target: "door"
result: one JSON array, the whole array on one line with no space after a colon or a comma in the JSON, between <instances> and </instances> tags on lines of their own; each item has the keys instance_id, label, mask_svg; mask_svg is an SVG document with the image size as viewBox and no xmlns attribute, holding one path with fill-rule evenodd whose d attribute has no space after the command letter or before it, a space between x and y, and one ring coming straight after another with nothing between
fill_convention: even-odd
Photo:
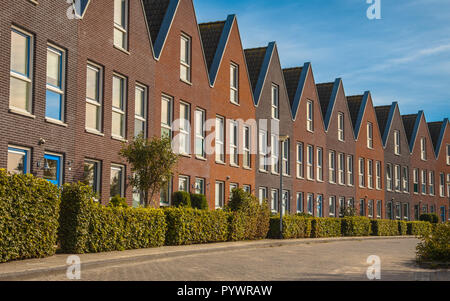
<instances>
[{"instance_id":1,"label":"door","mask_svg":"<svg viewBox=\"0 0 450 301\"><path fill-rule=\"evenodd\" d=\"M44 156L45 163L44 164L44 176L43 178L53 184L58 186L58 188L61 184L61 160L62 162L61 156L46 154Z\"/></svg>"}]
</instances>

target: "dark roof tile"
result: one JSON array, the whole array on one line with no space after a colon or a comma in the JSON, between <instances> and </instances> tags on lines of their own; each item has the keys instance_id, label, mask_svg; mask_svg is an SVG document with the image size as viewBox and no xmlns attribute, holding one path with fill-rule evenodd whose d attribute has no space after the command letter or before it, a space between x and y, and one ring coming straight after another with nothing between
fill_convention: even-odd
<instances>
[{"instance_id":1,"label":"dark roof tile","mask_svg":"<svg viewBox=\"0 0 450 301\"><path fill-rule=\"evenodd\" d=\"M364 96L363 95L359 95L357 96L351 96L347 97L348 106L352 120L352 123L355 128L356 126L357 120L359 112L363 99Z\"/></svg>"},{"instance_id":2,"label":"dark roof tile","mask_svg":"<svg viewBox=\"0 0 450 301\"><path fill-rule=\"evenodd\" d=\"M430 133L434 148L437 148L437 146L443 123L442 121L440 122L436 122L428 123L428 125Z\"/></svg>"},{"instance_id":3,"label":"dark roof tile","mask_svg":"<svg viewBox=\"0 0 450 301\"><path fill-rule=\"evenodd\" d=\"M299 83L303 68L301 67L297 67L293 68L283 69L283 72L290 102L292 107L294 100L294 99Z\"/></svg>"},{"instance_id":4,"label":"dark roof tile","mask_svg":"<svg viewBox=\"0 0 450 301\"><path fill-rule=\"evenodd\" d=\"M329 83L324 83L318 84L316 85L322 112L322 116L323 115L325 119L326 114L327 116L328 107L330 103L333 90L335 82L331 82Z\"/></svg>"},{"instance_id":5,"label":"dark roof tile","mask_svg":"<svg viewBox=\"0 0 450 301\"><path fill-rule=\"evenodd\" d=\"M392 106L378 106L374 108L376 113L377 119L381 134L383 135L385 131L387 124L389 116L390 111Z\"/></svg>"},{"instance_id":6,"label":"dark roof tile","mask_svg":"<svg viewBox=\"0 0 450 301\"><path fill-rule=\"evenodd\" d=\"M261 70L265 57L267 49L267 47L261 47L263 48L258 48L248 49L244 50L245 55L250 79L253 91L255 90Z\"/></svg>"},{"instance_id":7,"label":"dark roof tile","mask_svg":"<svg viewBox=\"0 0 450 301\"><path fill-rule=\"evenodd\" d=\"M225 23L225 21L220 21L216 22L206 23L199 24L200 32L206 59L208 70L210 70L218 46Z\"/></svg>"},{"instance_id":8,"label":"dark roof tile","mask_svg":"<svg viewBox=\"0 0 450 301\"><path fill-rule=\"evenodd\" d=\"M170 0L143 0L144 7L147 20L151 37L153 43L156 41L165 15L170 2Z\"/></svg>"},{"instance_id":9,"label":"dark roof tile","mask_svg":"<svg viewBox=\"0 0 450 301\"><path fill-rule=\"evenodd\" d=\"M402 118L404 126L404 127L408 140L409 144L411 142L412 136L414 129L415 124L418 117L418 114L411 114L409 115L403 115Z\"/></svg>"}]
</instances>

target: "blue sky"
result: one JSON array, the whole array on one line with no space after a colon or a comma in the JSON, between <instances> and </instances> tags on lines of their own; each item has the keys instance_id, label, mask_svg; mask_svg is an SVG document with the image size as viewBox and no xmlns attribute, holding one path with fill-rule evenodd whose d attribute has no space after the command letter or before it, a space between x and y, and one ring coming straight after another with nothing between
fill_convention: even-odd
<instances>
[{"instance_id":1,"label":"blue sky","mask_svg":"<svg viewBox=\"0 0 450 301\"><path fill-rule=\"evenodd\" d=\"M302 66L304 62L311 62L317 83L334 81L337 77L343 78L344 88L347 95L361 94L365 91L371 90L375 105L386 105L398 100L402 114L417 113L418 110L424 109L428 121L438 121L450 116L450 0L381 0L381 20L368 20L366 12L370 5L364 0L281 0L276 1L260 0L194 0L198 21L203 22L224 20L228 14L236 13L243 42L245 48L265 46L270 41L277 41L282 67Z\"/></svg>"}]
</instances>

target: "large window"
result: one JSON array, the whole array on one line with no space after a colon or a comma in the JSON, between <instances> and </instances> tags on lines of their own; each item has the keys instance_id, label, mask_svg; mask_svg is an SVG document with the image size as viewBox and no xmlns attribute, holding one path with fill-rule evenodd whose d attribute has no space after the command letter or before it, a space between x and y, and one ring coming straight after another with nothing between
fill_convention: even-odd
<instances>
[{"instance_id":1,"label":"large window","mask_svg":"<svg viewBox=\"0 0 450 301\"><path fill-rule=\"evenodd\" d=\"M440 197L445 197L445 175L444 173L440 173L439 182L439 193Z\"/></svg>"},{"instance_id":2,"label":"large window","mask_svg":"<svg viewBox=\"0 0 450 301\"><path fill-rule=\"evenodd\" d=\"M181 80L188 82L192 81L191 80L191 39L189 36L182 34L180 40L180 76Z\"/></svg>"},{"instance_id":3,"label":"large window","mask_svg":"<svg viewBox=\"0 0 450 301\"><path fill-rule=\"evenodd\" d=\"M382 215L382 202L381 200L377 200L377 206L376 210L377 214L377 218L380 219Z\"/></svg>"},{"instance_id":4,"label":"large window","mask_svg":"<svg viewBox=\"0 0 450 301\"><path fill-rule=\"evenodd\" d=\"M392 170L392 166L391 164L387 164L386 169L386 176L387 188L386 186L387 191L393 191L393 179L392 174L393 176Z\"/></svg>"},{"instance_id":5,"label":"large window","mask_svg":"<svg viewBox=\"0 0 450 301\"><path fill-rule=\"evenodd\" d=\"M394 130L394 151L396 155L400 155L401 150L400 149L400 133L397 129L395 132Z\"/></svg>"},{"instance_id":6,"label":"large window","mask_svg":"<svg viewBox=\"0 0 450 301\"><path fill-rule=\"evenodd\" d=\"M217 116L216 118L215 133L215 146L216 158L216 162L223 163L225 162L225 151L224 130L224 118L222 117Z\"/></svg>"},{"instance_id":7,"label":"large window","mask_svg":"<svg viewBox=\"0 0 450 301\"><path fill-rule=\"evenodd\" d=\"M146 138L147 130L146 132L147 126L147 90L145 86L140 85L136 85L135 90L135 136L142 134Z\"/></svg>"},{"instance_id":8,"label":"large window","mask_svg":"<svg viewBox=\"0 0 450 301\"><path fill-rule=\"evenodd\" d=\"M64 121L64 100L65 78L65 52L55 46L50 46L50 44L47 48L47 73L46 96L46 117L55 120L60 121Z\"/></svg>"},{"instance_id":9,"label":"large window","mask_svg":"<svg viewBox=\"0 0 450 301\"><path fill-rule=\"evenodd\" d=\"M425 161L426 159L427 161L426 146L426 138L421 138L420 142L421 148L421 160Z\"/></svg>"},{"instance_id":10,"label":"large window","mask_svg":"<svg viewBox=\"0 0 450 301\"><path fill-rule=\"evenodd\" d=\"M349 186L353 186L354 184L354 164L353 155L349 155L348 157L347 155L347 182Z\"/></svg>"},{"instance_id":11,"label":"large window","mask_svg":"<svg viewBox=\"0 0 450 301\"><path fill-rule=\"evenodd\" d=\"M233 165L237 165L239 164L239 160L238 155L239 155L238 146L239 136L238 123L234 121L230 121L230 164Z\"/></svg>"},{"instance_id":12,"label":"large window","mask_svg":"<svg viewBox=\"0 0 450 301\"><path fill-rule=\"evenodd\" d=\"M172 109L173 99L170 97L166 96L162 96L161 105L161 136L164 137L172 138L172 115L173 117Z\"/></svg>"},{"instance_id":13,"label":"large window","mask_svg":"<svg viewBox=\"0 0 450 301\"><path fill-rule=\"evenodd\" d=\"M101 165L100 161L92 160L85 160L84 163L84 172L83 183L91 187L94 193L98 194L100 193Z\"/></svg>"},{"instance_id":14,"label":"large window","mask_svg":"<svg viewBox=\"0 0 450 301\"><path fill-rule=\"evenodd\" d=\"M251 168L251 130L249 126L244 126L244 132L243 143L244 141L243 150L243 166L247 168Z\"/></svg>"},{"instance_id":15,"label":"large window","mask_svg":"<svg viewBox=\"0 0 450 301\"><path fill-rule=\"evenodd\" d=\"M231 63L230 68L230 100L232 103L239 104L239 69L237 65Z\"/></svg>"},{"instance_id":16,"label":"large window","mask_svg":"<svg viewBox=\"0 0 450 301\"><path fill-rule=\"evenodd\" d=\"M304 196L303 192L299 192L298 194L297 192L297 213L303 213L304 211L304 207L303 200Z\"/></svg>"},{"instance_id":17,"label":"large window","mask_svg":"<svg viewBox=\"0 0 450 301\"><path fill-rule=\"evenodd\" d=\"M307 102L307 130L313 132L314 130L314 106L313 101L309 100Z\"/></svg>"},{"instance_id":18,"label":"large window","mask_svg":"<svg viewBox=\"0 0 450 301\"><path fill-rule=\"evenodd\" d=\"M331 217L335 217L336 215L336 198L335 196L331 196L329 199L329 216Z\"/></svg>"},{"instance_id":19,"label":"large window","mask_svg":"<svg viewBox=\"0 0 450 301\"><path fill-rule=\"evenodd\" d=\"M122 139L125 138L126 132L126 79L123 77L117 75L113 75L113 90L112 97L113 95L112 108L112 135L113 137Z\"/></svg>"},{"instance_id":20,"label":"large window","mask_svg":"<svg viewBox=\"0 0 450 301\"><path fill-rule=\"evenodd\" d=\"M429 174L429 194L433 196L435 195L435 176L434 171L430 171Z\"/></svg>"},{"instance_id":21,"label":"large window","mask_svg":"<svg viewBox=\"0 0 450 301\"><path fill-rule=\"evenodd\" d=\"M224 206L224 198L225 200L224 192L225 194L224 187L224 182L218 181L216 181L215 186L215 205L216 209L221 208Z\"/></svg>"},{"instance_id":22,"label":"large window","mask_svg":"<svg viewBox=\"0 0 450 301\"><path fill-rule=\"evenodd\" d=\"M395 165L394 168L394 188L396 192L400 192L401 190L401 182L400 178L401 168L399 165Z\"/></svg>"},{"instance_id":23,"label":"large window","mask_svg":"<svg viewBox=\"0 0 450 301\"><path fill-rule=\"evenodd\" d=\"M374 216L374 200L369 200L368 203L368 216L369 218L373 218Z\"/></svg>"},{"instance_id":24,"label":"large window","mask_svg":"<svg viewBox=\"0 0 450 301\"><path fill-rule=\"evenodd\" d=\"M344 117L344 113L340 112L338 114L338 137L339 141L345 141L345 128Z\"/></svg>"},{"instance_id":25,"label":"large window","mask_svg":"<svg viewBox=\"0 0 450 301\"><path fill-rule=\"evenodd\" d=\"M274 212L278 212L279 208L278 207L279 195L279 191L276 189L272 189L271 192L271 211Z\"/></svg>"},{"instance_id":26,"label":"large window","mask_svg":"<svg viewBox=\"0 0 450 301\"><path fill-rule=\"evenodd\" d=\"M381 163L380 161L376 161L376 189L381 190L382 186L382 182L381 178L382 172L381 167Z\"/></svg>"},{"instance_id":27,"label":"large window","mask_svg":"<svg viewBox=\"0 0 450 301\"><path fill-rule=\"evenodd\" d=\"M205 195L205 179L203 178L196 178L195 181L195 193L198 194Z\"/></svg>"},{"instance_id":28,"label":"large window","mask_svg":"<svg viewBox=\"0 0 450 301\"><path fill-rule=\"evenodd\" d=\"M313 205L314 201L314 194L309 193L307 196L307 206L308 214L312 215L313 214L314 204Z\"/></svg>"},{"instance_id":29,"label":"large window","mask_svg":"<svg viewBox=\"0 0 450 301\"><path fill-rule=\"evenodd\" d=\"M338 156L338 180L340 185L345 185L345 156L343 153L339 153Z\"/></svg>"},{"instance_id":30,"label":"large window","mask_svg":"<svg viewBox=\"0 0 450 301\"><path fill-rule=\"evenodd\" d=\"M178 191L189 192L190 184L190 178L188 176L180 175L178 179Z\"/></svg>"},{"instance_id":31,"label":"large window","mask_svg":"<svg viewBox=\"0 0 450 301\"><path fill-rule=\"evenodd\" d=\"M128 0L114 0L114 44L115 46L126 50L128 42L127 39L127 34L128 4Z\"/></svg>"},{"instance_id":32,"label":"large window","mask_svg":"<svg viewBox=\"0 0 450 301\"><path fill-rule=\"evenodd\" d=\"M197 157L204 158L206 157L206 130L205 125L206 119L206 115L205 111L201 109L197 109L195 112L195 154Z\"/></svg>"},{"instance_id":33,"label":"large window","mask_svg":"<svg viewBox=\"0 0 450 301\"><path fill-rule=\"evenodd\" d=\"M282 169L283 175L288 176L290 175L290 159L289 155L290 147L290 140L288 139L282 143Z\"/></svg>"},{"instance_id":34,"label":"large window","mask_svg":"<svg viewBox=\"0 0 450 301\"><path fill-rule=\"evenodd\" d=\"M277 119L279 119L280 115L279 114L279 90L278 85L272 84L272 106L272 118Z\"/></svg>"},{"instance_id":35,"label":"large window","mask_svg":"<svg viewBox=\"0 0 450 301\"><path fill-rule=\"evenodd\" d=\"M368 122L367 127L367 147L371 149L373 148L373 124L370 122Z\"/></svg>"},{"instance_id":36,"label":"large window","mask_svg":"<svg viewBox=\"0 0 450 301\"><path fill-rule=\"evenodd\" d=\"M31 113L32 109L31 100L32 90L33 42L33 36L23 31L16 28L12 28L11 33L11 47L10 70L10 86L9 107L24 112Z\"/></svg>"},{"instance_id":37,"label":"large window","mask_svg":"<svg viewBox=\"0 0 450 301\"><path fill-rule=\"evenodd\" d=\"M314 158L314 148L312 145L308 145L307 148L307 179L310 180L314 180L314 170L313 166Z\"/></svg>"},{"instance_id":38,"label":"large window","mask_svg":"<svg viewBox=\"0 0 450 301\"><path fill-rule=\"evenodd\" d=\"M266 164L266 161L268 153L268 140L267 131L260 131L259 134L259 169L262 171L267 172L268 170L268 164Z\"/></svg>"},{"instance_id":39,"label":"large window","mask_svg":"<svg viewBox=\"0 0 450 301\"><path fill-rule=\"evenodd\" d=\"M8 148L7 171L13 174L25 174L30 172L30 150L25 148L17 147L13 146L9 146Z\"/></svg>"},{"instance_id":40,"label":"large window","mask_svg":"<svg viewBox=\"0 0 450 301\"><path fill-rule=\"evenodd\" d=\"M316 214L317 217L323 217L323 195L317 195Z\"/></svg>"},{"instance_id":41,"label":"large window","mask_svg":"<svg viewBox=\"0 0 450 301\"><path fill-rule=\"evenodd\" d=\"M359 186L363 188L364 186L365 188L365 160L362 158L360 158L359 161Z\"/></svg>"},{"instance_id":42,"label":"large window","mask_svg":"<svg viewBox=\"0 0 450 301\"><path fill-rule=\"evenodd\" d=\"M266 202L268 198L268 194L267 187L260 187L259 189L259 193L258 198L261 205L265 200Z\"/></svg>"},{"instance_id":43,"label":"large window","mask_svg":"<svg viewBox=\"0 0 450 301\"><path fill-rule=\"evenodd\" d=\"M179 150L180 154L186 155L190 155L190 140L191 142L190 135L190 105L184 102L180 103L180 119L179 142Z\"/></svg>"},{"instance_id":44,"label":"large window","mask_svg":"<svg viewBox=\"0 0 450 301\"><path fill-rule=\"evenodd\" d=\"M402 175L402 180L403 192L408 193L409 193L409 168L406 166L405 166L401 169L403 170Z\"/></svg>"},{"instance_id":45,"label":"large window","mask_svg":"<svg viewBox=\"0 0 450 301\"><path fill-rule=\"evenodd\" d=\"M271 135L271 169L272 173L277 174L279 173L279 149L278 136L274 135Z\"/></svg>"},{"instance_id":46,"label":"large window","mask_svg":"<svg viewBox=\"0 0 450 301\"><path fill-rule=\"evenodd\" d=\"M369 189L373 189L374 185L373 184L373 160L367 160L367 186Z\"/></svg>"},{"instance_id":47,"label":"large window","mask_svg":"<svg viewBox=\"0 0 450 301\"><path fill-rule=\"evenodd\" d=\"M422 170L421 177L422 190L421 191L423 195L426 195L427 191L427 172L426 170Z\"/></svg>"},{"instance_id":48,"label":"large window","mask_svg":"<svg viewBox=\"0 0 450 301\"><path fill-rule=\"evenodd\" d=\"M319 147L317 149L317 162L316 166L317 172L317 181L322 182L324 177L323 176L323 149Z\"/></svg>"},{"instance_id":49,"label":"large window","mask_svg":"<svg viewBox=\"0 0 450 301\"><path fill-rule=\"evenodd\" d=\"M118 165L113 165L111 166L110 185L110 197L118 196L123 197L124 197L124 181L125 177L124 170L124 166Z\"/></svg>"},{"instance_id":50,"label":"large window","mask_svg":"<svg viewBox=\"0 0 450 301\"><path fill-rule=\"evenodd\" d=\"M304 160L304 154L303 143L299 142L298 144L297 142L297 153L296 168L297 178L303 179L304 177L304 168L303 164Z\"/></svg>"},{"instance_id":51,"label":"large window","mask_svg":"<svg viewBox=\"0 0 450 301\"><path fill-rule=\"evenodd\" d=\"M413 179L414 193L417 194L419 193L419 171L418 169L414 169L413 172Z\"/></svg>"},{"instance_id":52,"label":"large window","mask_svg":"<svg viewBox=\"0 0 450 301\"><path fill-rule=\"evenodd\" d=\"M86 122L85 126L87 130L90 130L96 132L101 132L102 130L102 77L102 70L101 68L91 64L87 64L86 87Z\"/></svg>"},{"instance_id":53,"label":"large window","mask_svg":"<svg viewBox=\"0 0 450 301\"><path fill-rule=\"evenodd\" d=\"M329 154L329 182L335 184L336 182L336 155L334 151L330 151Z\"/></svg>"}]
</instances>

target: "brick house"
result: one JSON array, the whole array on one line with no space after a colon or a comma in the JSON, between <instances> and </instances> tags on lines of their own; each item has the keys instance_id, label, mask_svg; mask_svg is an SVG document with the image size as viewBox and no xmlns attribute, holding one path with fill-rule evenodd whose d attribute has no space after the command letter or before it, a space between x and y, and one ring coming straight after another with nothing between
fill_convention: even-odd
<instances>
[{"instance_id":1,"label":"brick house","mask_svg":"<svg viewBox=\"0 0 450 301\"><path fill-rule=\"evenodd\" d=\"M449 121L447 118L440 122L433 122L428 124L430 133L433 143L437 160L436 165L436 175L437 179L436 188L437 201L438 214L442 223L450 219L449 211L450 189L450 126Z\"/></svg>"},{"instance_id":2,"label":"brick house","mask_svg":"<svg viewBox=\"0 0 450 301\"><path fill-rule=\"evenodd\" d=\"M417 220L420 215L424 213L435 213L437 208L436 195L436 162L435 153L427 122L423 111L419 111L418 114L404 115L402 117L409 144L409 148L411 155L411 164L410 164L412 184L412 202L414 210L414 219Z\"/></svg>"},{"instance_id":3,"label":"brick house","mask_svg":"<svg viewBox=\"0 0 450 301\"><path fill-rule=\"evenodd\" d=\"M410 158L410 154L407 136L404 127L399 108L398 103L394 102L392 105L375 107L379 125L382 135L384 151L385 189L385 201L394 204L394 208L399 204L402 209L401 214L396 216L410 220L413 216L412 211L413 207L411 203ZM388 219L394 219L393 211L390 209L384 217Z\"/></svg>"},{"instance_id":4,"label":"brick house","mask_svg":"<svg viewBox=\"0 0 450 301\"><path fill-rule=\"evenodd\" d=\"M355 161L355 179L356 193L355 208L360 215L375 218L381 215L380 210L383 206L384 194L383 175L384 155L382 139L370 92L365 92L364 95L353 96L347 97L348 104L354 128L356 142Z\"/></svg>"},{"instance_id":5,"label":"brick house","mask_svg":"<svg viewBox=\"0 0 450 301\"><path fill-rule=\"evenodd\" d=\"M327 210L325 199L328 177L325 171L326 162L324 152L326 149L326 138L323 118L317 90L311 65L310 63L305 63L303 67L291 68L283 70L287 89L292 110L293 120L293 133L292 144L295 149L295 162L293 190L296 196L295 207L295 211L307 213L320 217L324 215Z\"/></svg>"},{"instance_id":6,"label":"brick house","mask_svg":"<svg viewBox=\"0 0 450 301\"><path fill-rule=\"evenodd\" d=\"M215 119L215 137L214 141L215 153L214 163L211 164L209 184L210 198L210 208L220 208L224 206L229 198L231 190L238 187L255 194L256 142L256 135L257 127L255 117L255 108L250 80L236 17L235 15L229 15L225 21L200 24L199 26L209 74L210 84L212 88L210 103L211 116Z\"/></svg>"},{"instance_id":7,"label":"brick house","mask_svg":"<svg viewBox=\"0 0 450 301\"><path fill-rule=\"evenodd\" d=\"M281 150L278 135L293 137L292 124L292 113L281 66L276 42L272 42L266 47L245 50L246 59L253 91L256 109L256 119L258 123L258 154L255 167L256 185L256 194L260 201L268 200L273 212L279 211L280 181L280 153L282 158L283 172L283 196L286 211L295 210L292 206L292 182L295 175L295 164L294 166L295 152L290 139L286 141Z\"/></svg>"},{"instance_id":8,"label":"brick house","mask_svg":"<svg viewBox=\"0 0 450 301\"><path fill-rule=\"evenodd\" d=\"M325 200L328 204L328 211L325 216L338 217L345 205L354 203L355 193L355 141L353 127L351 117L346 98L342 80L337 78L335 82L325 83L317 85L317 89L321 107L324 118L327 146L325 155L327 159L326 172L328 174L327 189Z\"/></svg>"}]
</instances>

